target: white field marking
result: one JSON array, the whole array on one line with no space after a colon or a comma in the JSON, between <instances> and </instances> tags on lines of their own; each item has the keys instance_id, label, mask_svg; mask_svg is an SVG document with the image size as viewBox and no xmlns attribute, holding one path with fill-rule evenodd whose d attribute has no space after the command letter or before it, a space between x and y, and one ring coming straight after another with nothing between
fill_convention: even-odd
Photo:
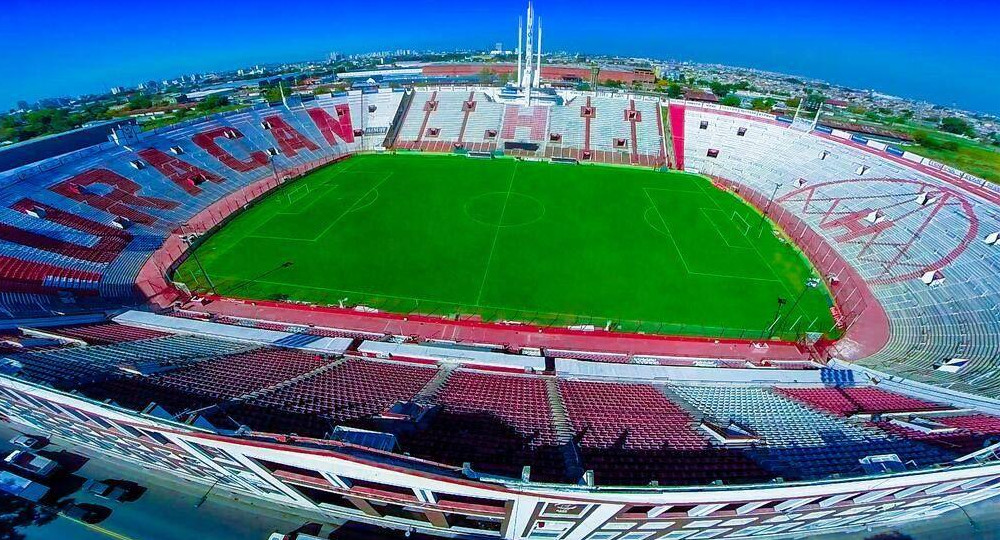
<instances>
[{"instance_id":1,"label":"white field marking","mask_svg":"<svg viewBox=\"0 0 1000 540\"><path fill-rule=\"evenodd\" d=\"M317 241L327 234L338 222L355 210L359 203L367 197L371 192L376 191L377 193L378 188L395 174L391 171L386 177L381 180L374 186L367 191L358 199L344 212L333 221L318 235L312 240L313 242Z\"/></svg>"},{"instance_id":2,"label":"white field marking","mask_svg":"<svg viewBox=\"0 0 1000 540\"><path fill-rule=\"evenodd\" d=\"M720 209L708 209L704 207L699 207L699 209L705 216L705 217L729 248L734 249L744 249L749 250L753 247L748 245L736 246L729 242L729 237L726 236L718 226L709 214L709 210L714 210L720 213L725 217L724 211ZM749 239L746 240L749 244Z\"/></svg>"},{"instance_id":3,"label":"white field marking","mask_svg":"<svg viewBox=\"0 0 1000 540\"><path fill-rule=\"evenodd\" d=\"M299 211L295 212L280 212L275 215L298 215L303 213L319 200L323 198L331 191L340 187L340 183L328 187L315 197L309 202L299 208ZM345 166L324 180L324 182L320 185L329 183L334 179L346 173L351 172L353 168L356 164L358 160L350 160ZM308 180L308 178L303 178L300 180Z\"/></svg>"},{"instance_id":4,"label":"white field marking","mask_svg":"<svg viewBox=\"0 0 1000 540\"><path fill-rule=\"evenodd\" d=\"M692 273L679 247L674 238L670 229L662 215L655 201L649 193L649 188L643 188L643 192L649 200L652 205L664 228L664 232L672 243L687 273L692 275Z\"/></svg>"},{"instance_id":5,"label":"white field marking","mask_svg":"<svg viewBox=\"0 0 1000 540\"><path fill-rule=\"evenodd\" d=\"M721 274L710 272L702 272L692 271L687 264L682 252L679 246L676 242L666 222L648 191L669 191L655 188L643 188L653 207L665 229L661 231L647 222L653 229L665 235L670 239L676 250L686 270L689 275L710 277L722 279L732 279L752 281L784 284L768 265L775 279L768 278L754 277L742 275L733 275ZM762 256L757 252L758 256L763 260Z\"/></svg>"},{"instance_id":6,"label":"white field marking","mask_svg":"<svg viewBox=\"0 0 1000 540\"><path fill-rule=\"evenodd\" d=\"M518 162L515 160L513 172L510 179L506 196L500 217L497 223L497 229L493 241L479 292L476 301L475 306L482 307L480 303L487 281L492 260L500 233L504 226L502 226L517 170Z\"/></svg>"},{"instance_id":7,"label":"white field marking","mask_svg":"<svg viewBox=\"0 0 1000 540\"><path fill-rule=\"evenodd\" d=\"M787 294L786 300L789 300L796 295L789 289L788 284L777 275L772 266L768 264L766 260L763 256L758 247L753 241L750 241L751 246L756 253L761 262L771 273L779 283ZM714 198L710 197L709 198L721 211L722 208ZM798 306L798 310L808 317L808 315L802 306ZM782 319L786 319L793 314L790 313ZM741 200L740 198L741 204L747 204ZM766 213L763 219L767 219ZM813 264L809 261L811 266Z\"/></svg>"},{"instance_id":8,"label":"white field marking","mask_svg":"<svg viewBox=\"0 0 1000 540\"><path fill-rule=\"evenodd\" d=\"M374 191L374 198L369 202L361 206L354 209L353 211L356 212L363 210L375 204L380 197L380 191L376 189ZM371 191L368 193L372 193Z\"/></svg>"},{"instance_id":9,"label":"white field marking","mask_svg":"<svg viewBox=\"0 0 1000 540\"><path fill-rule=\"evenodd\" d=\"M479 308L516 313L535 314L545 318L550 317L568 319L578 319L582 317L594 319L617 320L631 320L615 315L554 313L556 312L544 312L527 308L521 308L506 306L497 306L489 304L474 305L437 299L431 299L351 290L345 289L287 283L278 281L255 279L254 282L288 287L291 291L296 288L324 291L335 295L344 294L350 294L409 301L413 301L417 305L421 302L432 304L457 307L459 311L468 314L477 314L474 312L464 311L460 308ZM685 326L693 326L690 322L650 321L651 324ZM230 276L220 276L224 279L237 279ZM705 328L720 329L724 327L711 327L705 326Z\"/></svg>"},{"instance_id":10,"label":"white field marking","mask_svg":"<svg viewBox=\"0 0 1000 540\"><path fill-rule=\"evenodd\" d=\"M369 195L372 191L376 191L381 185L391 177L395 173L389 173L388 175L363 194L345 211L332 222L322 231L315 237L310 239L306 238L300 238L252 234L243 236L243 238L248 238L274 240L301 242L315 242L319 240L342 219L355 210L357 205ZM365 206L370 206L373 202Z\"/></svg>"}]
</instances>

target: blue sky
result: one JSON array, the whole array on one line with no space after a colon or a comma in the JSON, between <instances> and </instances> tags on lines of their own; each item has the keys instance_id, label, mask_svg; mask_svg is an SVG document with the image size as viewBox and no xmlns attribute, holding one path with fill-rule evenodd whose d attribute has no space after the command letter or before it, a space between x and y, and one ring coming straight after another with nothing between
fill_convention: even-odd
<instances>
[{"instance_id":1,"label":"blue sky","mask_svg":"<svg viewBox=\"0 0 1000 540\"><path fill-rule=\"evenodd\" d=\"M520 2L447 2L420 0L405 2L288 2L252 0L216 0L201 2L135 3L101 0L3 0L0 15L0 110L6 110L18 100L104 91L113 86L208 70L234 68L252 63L318 58L330 51L361 52L375 49L487 47L498 41L511 45L516 39L516 19L527 4ZM634 0L617 9L580 0L539 0L535 6L544 19L546 49L650 56L755 67L825 79L837 83L1000 114L1000 1L960 0L944 3L921 0L841 0L831 5L804 1L745 2L718 0L713 3Z\"/></svg>"}]
</instances>

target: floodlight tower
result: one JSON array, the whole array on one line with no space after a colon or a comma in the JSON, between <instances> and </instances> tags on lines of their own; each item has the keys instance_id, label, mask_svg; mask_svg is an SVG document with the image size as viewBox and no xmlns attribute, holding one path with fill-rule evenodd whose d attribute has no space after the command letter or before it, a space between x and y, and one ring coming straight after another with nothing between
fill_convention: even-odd
<instances>
[{"instance_id":1,"label":"floodlight tower","mask_svg":"<svg viewBox=\"0 0 1000 540\"><path fill-rule=\"evenodd\" d=\"M533 67L534 29L534 12L532 3L529 0L527 15L527 22L525 38L525 66L521 84L522 88L528 90L530 95L530 89L534 86Z\"/></svg>"},{"instance_id":2,"label":"floodlight tower","mask_svg":"<svg viewBox=\"0 0 1000 540\"><path fill-rule=\"evenodd\" d=\"M541 72L542 50L542 29L541 18L538 18L538 40L537 63L537 68L535 72L534 81L534 86L539 89L541 85Z\"/></svg>"},{"instance_id":3,"label":"floodlight tower","mask_svg":"<svg viewBox=\"0 0 1000 540\"><path fill-rule=\"evenodd\" d=\"M520 88L522 84L522 60L523 50L522 46L523 42L523 18L519 18L517 49L518 58L517 63L517 71L516 75L517 79L517 87Z\"/></svg>"}]
</instances>

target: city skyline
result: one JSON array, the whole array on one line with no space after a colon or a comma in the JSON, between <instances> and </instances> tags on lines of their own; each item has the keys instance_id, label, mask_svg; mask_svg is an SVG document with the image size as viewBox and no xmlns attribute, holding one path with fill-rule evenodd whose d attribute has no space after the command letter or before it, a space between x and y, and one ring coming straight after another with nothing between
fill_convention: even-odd
<instances>
[{"instance_id":1,"label":"city skyline","mask_svg":"<svg viewBox=\"0 0 1000 540\"><path fill-rule=\"evenodd\" d=\"M672 6L657 26L643 17L643 25L613 24L589 10L566 10L564 0L548 0L535 6L546 15L546 49L729 65L785 73L978 112L1000 114L1000 68L993 57L1000 48L1000 36L987 25L1000 14L1000 7L978 0L966 3L962 15L946 12L929 19L921 15L922 4L886 2L873 6L848 0L837 13L820 19L807 17L792 2L770 2L767 10L736 16L730 9L747 9L725 0L709 15L682 5ZM319 5L318 17L296 17L262 34L255 0L228 14L226 1L218 9L230 22L221 25L212 17L190 20L171 19L171 24L137 29L125 14L102 10L103 0L85 8L58 1L41 6L17 0L0 17L0 27L10 38L10 53L0 60L0 72L19 81L17 85L0 85L0 109L11 109L19 101L34 102L43 98L107 92L112 87L203 72L233 70L246 65L322 59L331 49L349 53L402 48L426 50L486 49L494 42L514 43L510 21L516 21L527 3L518 2L498 8L477 5L459 14L441 12L422 0L407 5L407 17L379 19L386 31L370 33L360 21L365 12L348 5L339 11ZM62 40L25 39L32 30L22 23L56 7L55 15L45 13L50 35L75 35L72 49ZM898 23L904 30L879 28L880 44L860 41L875 34L870 25L880 20ZM631 11L663 11L652 2L639 0ZM962 39L934 30L961 23ZM447 33L427 30L447 22Z\"/></svg>"}]
</instances>

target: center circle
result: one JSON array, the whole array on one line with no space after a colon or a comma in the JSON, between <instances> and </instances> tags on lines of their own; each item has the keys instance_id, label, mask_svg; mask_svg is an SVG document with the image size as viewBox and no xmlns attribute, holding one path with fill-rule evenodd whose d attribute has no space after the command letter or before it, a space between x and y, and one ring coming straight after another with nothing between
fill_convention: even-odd
<instances>
[{"instance_id":1,"label":"center circle","mask_svg":"<svg viewBox=\"0 0 1000 540\"><path fill-rule=\"evenodd\" d=\"M524 226L538 221L545 215L545 206L540 201L533 197L522 193L502 191L504 192L492 192L479 195L471 199L465 206L466 213L473 220L486 225L498 227L507 227Z\"/></svg>"}]
</instances>

